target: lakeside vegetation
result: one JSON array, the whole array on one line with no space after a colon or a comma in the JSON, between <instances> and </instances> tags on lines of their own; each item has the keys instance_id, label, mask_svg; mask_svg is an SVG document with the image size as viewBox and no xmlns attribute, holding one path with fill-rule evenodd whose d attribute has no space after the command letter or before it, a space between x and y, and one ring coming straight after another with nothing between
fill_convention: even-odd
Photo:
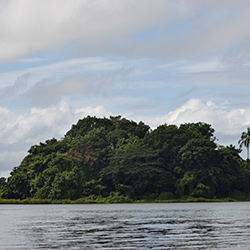
<instances>
[{"instance_id":1,"label":"lakeside vegetation","mask_svg":"<svg viewBox=\"0 0 250 250\"><path fill-rule=\"evenodd\" d=\"M123 203L121 204L138 203L180 203L201 202L238 202L241 200L236 200L231 198L217 199L216 199L194 198L190 197L186 199L161 200L135 200L127 199L124 201L123 199L115 200L117 199L111 200L108 198L102 198L104 197L93 199L86 197L88 198L83 198L75 200L59 200L43 199L39 199L29 198L21 200L19 199L0 199L0 205L6 204L7 205L21 204L26 205L31 204L29 205L42 204L52 204L50 205L57 204L114 204Z\"/></svg>"},{"instance_id":2,"label":"lakeside vegetation","mask_svg":"<svg viewBox=\"0 0 250 250\"><path fill-rule=\"evenodd\" d=\"M51 139L30 148L27 155L18 167L14 167L8 179L0 178L0 204L51 204L64 203L69 204L76 203L120 203L143 202L223 201L250 200L250 168L249 159L243 160L240 155L241 149L234 146L222 146L217 144L213 128L208 124L200 122L183 124L179 126L163 124L153 130L147 125L142 122L137 123L118 116L107 118L100 118L87 116L72 127L61 140ZM243 135L240 141L240 145L249 146L249 137Z\"/></svg>"}]
</instances>

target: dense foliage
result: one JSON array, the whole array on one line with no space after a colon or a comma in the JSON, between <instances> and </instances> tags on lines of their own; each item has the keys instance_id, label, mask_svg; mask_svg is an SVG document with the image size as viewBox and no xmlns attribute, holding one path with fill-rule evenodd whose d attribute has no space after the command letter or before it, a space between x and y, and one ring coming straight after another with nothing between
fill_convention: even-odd
<instances>
[{"instance_id":1,"label":"dense foliage","mask_svg":"<svg viewBox=\"0 0 250 250\"><path fill-rule=\"evenodd\" d=\"M141 199L153 200L152 199L164 200L176 198L194 197L215 198L229 197L235 193L250 193L250 171L248 167L248 160L244 161L239 155L240 150L232 146L222 147L215 144L214 130L207 123L190 123L177 126L164 124L153 130L142 122L137 123L120 117L100 118L87 116L72 127L61 140L52 139L31 147L28 153L19 166L14 168L7 180L0 178L0 197L4 199L24 199L29 197L43 199L69 199L73 200L85 197L109 197L114 195L134 200Z\"/></svg>"}]
</instances>

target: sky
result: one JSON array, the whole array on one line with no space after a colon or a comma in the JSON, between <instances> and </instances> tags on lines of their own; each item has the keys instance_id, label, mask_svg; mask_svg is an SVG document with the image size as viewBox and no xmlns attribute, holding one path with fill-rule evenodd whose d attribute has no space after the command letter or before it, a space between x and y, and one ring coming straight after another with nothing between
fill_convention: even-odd
<instances>
[{"instance_id":1,"label":"sky","mask_svg":"<svg viewBox=\"0 0 250 250\"><path fill-rule=\"evenodd\" d=\"M231 144L237 147L241 134L250 124L250 1L242 0L81 0L0 0L0 176L8 176L13 167L18 166L31 146L52 138L61 139L78 120L88 116L106 117L118 115L137 122L142 121L153 129L162 124L181 124L191 122L206 122L214 128L218 144L226 146Z\"/></svg>"}]
</instances>

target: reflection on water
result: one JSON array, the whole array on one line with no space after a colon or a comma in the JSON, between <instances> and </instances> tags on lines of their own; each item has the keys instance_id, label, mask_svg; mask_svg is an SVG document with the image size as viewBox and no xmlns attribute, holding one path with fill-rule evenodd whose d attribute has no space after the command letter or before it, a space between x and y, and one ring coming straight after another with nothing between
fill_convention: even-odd
<instances>
[{"instance_id":1,"label":"reflection on water","mask_svg":"<svg viewBox=\"0 0 250 250\"><path fill-rule=\"evenodd\" d=\"M0 205L0 249L8 250L23 249L120 249L239 249L249 249L250 243L250 203L186 203L182 204L117 204L95 205Z\"/></svg>"}]
</instances>

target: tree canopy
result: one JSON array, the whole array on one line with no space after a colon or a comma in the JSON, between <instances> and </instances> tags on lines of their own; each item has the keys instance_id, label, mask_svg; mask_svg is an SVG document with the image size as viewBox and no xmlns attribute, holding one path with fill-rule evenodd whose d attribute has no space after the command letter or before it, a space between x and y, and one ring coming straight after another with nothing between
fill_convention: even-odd
<instances>
[{"instance_id":1,"label":"tree canopy","mask_svg":"<svg viewBox=\"0 0 250 250\"><path fill-rule=\"evenodd\" d=\"M179 126L163 124L153 130L147 125L142 122L137 123L118 116L107 118L99 118L89 116L78 121L66 134L61 140L51 139L30 148L27 155L18 167L14 167L8 179L0 178L0 197L7 199L23 199L27 198L54 199L69 199L73 200L84 197L93 196L107 197L114 194L135 200L140 199L156 199L160 200L187 197L220 198L229 196L236 192L246 193L250 191L250 171L247 164L238 154L242 151L232 146L220 146L215 143L214 129L208 124L200 122L183 124Z\"/></svg>"},{"instance_id":2,"label":"tree canopy","mask_svg":"<svg viewBox=\"0 0 250 250\"><path fill-rule=\"evenodd\" d=\"M250 137L250 127L248 127L247 130L247 132L242 132L242 134L240 140L237 142L240 144L240 148L242 148L243 144L247 149L247 159L249 159L249 153Z\"/></svg>"}]
</instances>

